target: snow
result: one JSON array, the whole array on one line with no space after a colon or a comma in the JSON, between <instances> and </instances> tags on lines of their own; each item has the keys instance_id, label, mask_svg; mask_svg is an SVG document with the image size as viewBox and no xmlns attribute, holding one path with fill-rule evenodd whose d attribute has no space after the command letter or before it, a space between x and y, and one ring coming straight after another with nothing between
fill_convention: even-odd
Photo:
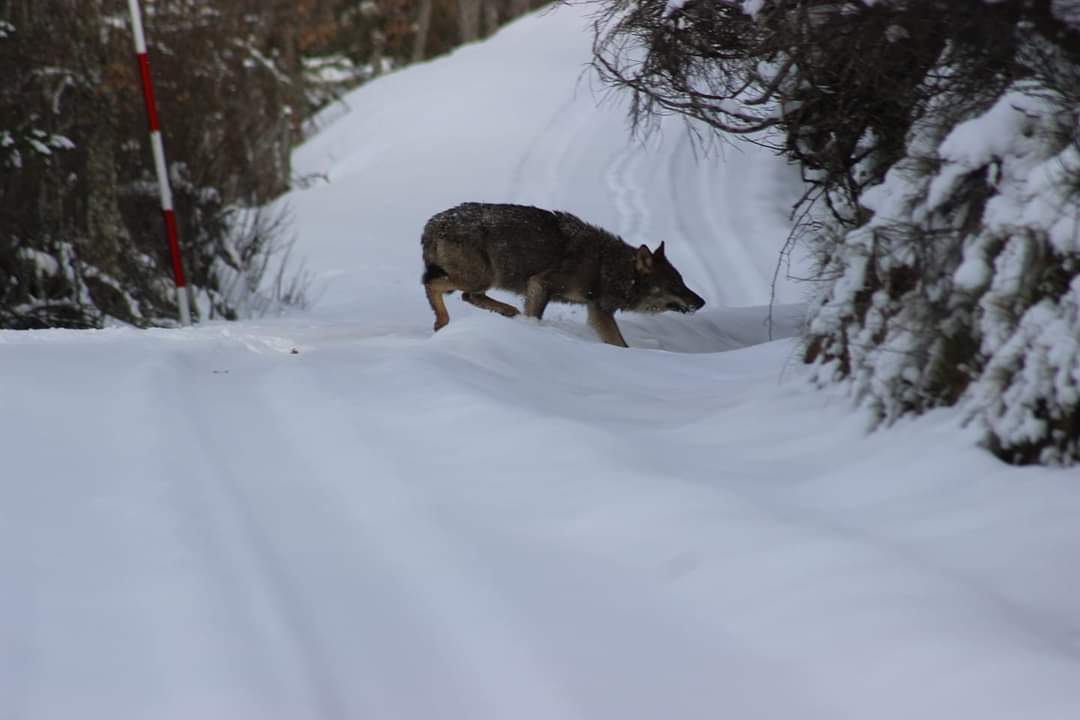
<instances>
[{"instance_id":1,"label":"snow","mask_svg":"<svg viewBox=\"0 0 1080 720\"><path fill-rule=\"evenodd\" d=\"M743 12L752 16L756 16L762 9L765 3L765 0L743 0L742 4Z\"/></svg>"},{"instance_id":2,"label":"snow","mask_svg":"<svg viewBox=\"0 0 1080 720\"><path fill-rule=\"evenodd\" d=\"M667 0L663 15L666 19L667 18L680 11L688 0Z\"/></svg>"},{"instance_id":3,"label":"snow","mask_svg":"<svg viewBox=\"0 0 1080 720\"><path fill-rule=\"evenodd\" d=\"M956 411L939 411L870 436L848 397L811 387L792 338L768 342L764 305L797 183L793 170L758 148L727 148L718 162L698 162L677 121L647 147L627 142L619 101L597 106L584 67L590 43L581 9L565 8L517 21L491 40L366 85L320 119L323 130L295 154L298 176L325 177L288 197L308 269L318 278L312 311L279 318L166 330L0 332L0 469L0 717L9 718L745 718L1071 718L1080 713L1080 486L1075 472L1007 467L974 446ZM569 210L638 242L659 243L709 305L696 316L621 317L631 350L601 345L571 307L539 322L498 317L450 299L451 324L435 335L420 285L419 232L429 214L464 200L516 201ZM802 316L799 287L782 282L773 337L791 336Z\"/></svg>"},{"instance_id":4,"label":"snow","mask_svg":"<svg viewBox=\"0 0 1080 720\"><path fill-rule=\"evenodd\" d=\"M982 244L973 243L964 249L964 259L952 277L958 288L970 292L976 292L983 289L990 283L993 276L993 272L987 259L982 253L985 249Z\"/></svg>"}]
</instances>

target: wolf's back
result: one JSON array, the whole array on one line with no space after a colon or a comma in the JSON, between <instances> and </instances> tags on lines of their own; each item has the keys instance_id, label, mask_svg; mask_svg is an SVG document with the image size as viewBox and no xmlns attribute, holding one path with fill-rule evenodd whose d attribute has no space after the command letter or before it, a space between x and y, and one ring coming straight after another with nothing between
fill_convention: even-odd
<instances>
[{"instance_id":1,"label":"wolf's back","mask_svg":"<svg viewBox=\"0 0 1080 720\"><path fill-rule=\"evenodd\" d=\"M443 271L453 277L487 271L496 287L523 292L530 276L556 268L572 257L580 264L596 258L610 246L624 246L622 242L604 230L584 222L572 214L513 204L466 203L433 215L425 226L422 238L424 260L427 267Z\"/></svg>"}]
</instances>

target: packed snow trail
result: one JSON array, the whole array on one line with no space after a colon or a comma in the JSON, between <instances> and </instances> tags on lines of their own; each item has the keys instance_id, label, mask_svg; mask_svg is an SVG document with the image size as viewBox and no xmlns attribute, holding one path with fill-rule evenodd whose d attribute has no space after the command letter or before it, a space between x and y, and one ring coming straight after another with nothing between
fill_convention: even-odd
<instances>
[{"instance_id":1,"label":"packed snow trail","mask_svg":"<svg viewBox=\"0 0 1080 720\"><path fill-rule=\"evenodd\" d=\"M776 379L790 349L780 342L720 355L624 352L529 322L478 316L430 337L425 331L365 335L363 325L311 320L204 327L186 332L3 333L5 363L53 380L5 391L4 436L13 439L4 499L4 704L10 717L457 717L468 718L839 717L1064 717L1080 700L1074 557L1080 501L1072 480L1057 472L1009 470L931 424L866 438L843 400Z\"/></svg>"},{"instance_id":2,"label":"packed snow trail","mask_svg":"<svg viewBox=\"0 0 1080 720\"><path fill-rule=\"evenodd\" d=\"M806 383L791 339L768 343L764 302L794 194L792 170L759 149L727 149L720 164L697 163L674 127L646 145L627 143L620 105L596 106L588 81L578 79L590 45L580 10L566 9L516 22L489 41L369 84L323 118L324 130L296 154L298 173L326 177L287 198L319 298L311 312L272 320L206 324L189 330L0 331L0 719L120 718L653 719L1071 718L1080 715L1080 487L1075 472L1008 468L977 449L949 411L866 437L865 420L838 391L816 391ZM435 335L420 285L419 230L430 214L463 200L516 201L566 209L651 246L664 239L675 264L711 304L696 316L625 317L628 351L599 344L574 308L559 308L542 322L499 317L450 300L451 324ZM778 308L774 336L792 336L802 312L792 303ZM799 301L799 289L784 283L780 300Z\"/></svg>"}]
</instances>

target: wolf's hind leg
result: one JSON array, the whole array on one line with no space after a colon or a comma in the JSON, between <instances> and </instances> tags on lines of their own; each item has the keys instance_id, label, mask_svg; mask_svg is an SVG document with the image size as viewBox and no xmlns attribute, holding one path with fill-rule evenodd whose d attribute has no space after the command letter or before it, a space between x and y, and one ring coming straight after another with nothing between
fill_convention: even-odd
<instances>
[{"instance_id":1,"label":"wolf's hind leg","mask_svg":"<svg viewBox=\"0 0 1080 720\"><path fill-rule=\"evenodd\" d=\"M463 300L475 306L491 311L495 312L510 318L517 316L519 312L514 306L494 299L488 296L483 292L465 292L461 295Z\"/></svg>"},{"instance_id":2,"label":"wolf's hind leg","mask_svg":"<svg viewBox=\"0 0 1080 720\"><path fill-rule=\"evenodd\" d=\"M446 325L449 321L449 317L444 300L444 295L456 289L453 283L445 276L425 279L424 286L427 298L435 314L434 330L437 331Z\"/></svg>"},{"instance_id":3,"label":"wolf's hind leg","mask_svg":"<svg viewBox=\"0 0 1080 720\"><path fill-rule=\"evenodd\" d=\"M595 303L588 303L588 324L593 328L604 343L620 347L628 347L615 321L613 312L600 309Z\"/></svg>"}]
</instances>

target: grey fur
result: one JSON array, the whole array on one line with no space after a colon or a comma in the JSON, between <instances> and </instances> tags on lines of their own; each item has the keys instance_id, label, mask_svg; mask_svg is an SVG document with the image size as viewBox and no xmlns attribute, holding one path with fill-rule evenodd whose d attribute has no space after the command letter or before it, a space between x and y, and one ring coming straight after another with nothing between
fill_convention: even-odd
<instances>
[{"instance_id":1,"label":"grey fur","mask_svg":"<svg viewBox=\"0 0 1080 720\"><path fill-rule=\"evenodd\" d=\"M643 245L635 249L615 236L568 213L508 204L465 203L432 216L425 226L421 240L425 269L422 281L436 317L436 331L449 321L442 295L459 289L467 302L509 316L518 314L514 307L488 297L484 292L493 287L525 295L525 313L540 319L549 301L583 304L589 306L589 322L606 343L627 346L613 318L616 311L658 312L669 310L692 313L704 305L704 300L687 288L677 270L665 259L663 242L654 252Z\"/></svg>"}]
</instances>

